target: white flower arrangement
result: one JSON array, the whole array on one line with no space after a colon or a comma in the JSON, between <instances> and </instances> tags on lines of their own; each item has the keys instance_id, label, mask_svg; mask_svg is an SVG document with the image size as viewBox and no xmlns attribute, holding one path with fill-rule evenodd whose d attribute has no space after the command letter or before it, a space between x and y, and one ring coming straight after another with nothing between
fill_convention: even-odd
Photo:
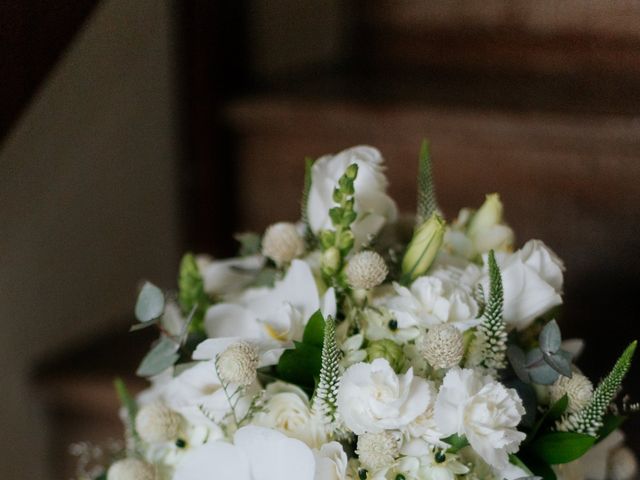
<instances>
[{"instance_id":1,"label":"white flower arrangement","mask_svg":"<svg viewBox=\"0 0 640 480\"><path fill-rule=\"evenodd\" d=\"M262 235L242 234L241 256L223 261L185 255L180 268L177 302L149 282L142 288L136 305L137 329L158 325L161 337L142 362L137 374L149 378L153 385L134 399L118 381L127 435L126 450L102 475L109 480L145 479L164 480L443 480L563 479L630 480L638 470L635 456L622 443L620 408L611 408L629 367L637 342L630 344L605 380L594 386L573 364L577 353L562 338L552 312L562 303L563 263L542 241L532 240L515 250L513 230L503 221L503 206L497 194L489 195L479 210L463 209L459 217L448 224L437 209L428 148L425 142L419 162L417 221L412 239L402 238L396 206L388 195L382 155L373 147L356 147L308 163L300 223L275 223Z\"/></svg>"}]
</instances>

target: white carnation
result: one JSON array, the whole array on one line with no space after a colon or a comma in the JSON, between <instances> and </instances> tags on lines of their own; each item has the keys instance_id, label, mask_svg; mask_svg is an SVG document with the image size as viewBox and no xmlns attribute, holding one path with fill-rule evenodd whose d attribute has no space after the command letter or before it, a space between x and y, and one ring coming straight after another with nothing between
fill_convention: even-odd
<instances>
[{"instance_id":1,"label":"white carnation","mask_svg":"<svg viewBox=\"0 0 640 480\"><path fill-rule=\"evenodd\" d=\"M329 213L330 208L335 206L332 196L339 179L350 165L354 163L358 165L358 174L354 184L355 190L355 209L357 217L351 228L355 238L356 249L365 244L374 236L377 235L386 223L395 221L397 214L397 209L393 200L386 194L387 180L384 174L383 159L378 149L366 146L358 146L343 151L334 156L328 155L320 158L314 162L311 174L311 187L309 193L307 207L307 216L312 231L317 234L320 230L332 228Z\"/></svg>"},{"instance_id":2,"label":"white carnation","mask_svg":"<svg viewBox=\"0 0 640 480\"><path fill-rule=\"evenodd\" d=\"M396 295L386 299L384 303L398 321L405 325L416 324L426 328L443 323L450 323L463 331L478 324L478 306L467 288L462 288L451 282L444 279L429 276L417 278L409 288L394 284Z\"/></svg>"},{"instance_id":3,"label":"white carnation","mask_svg":"<svg viewBox=\"0 0 640 480\"><path fill-rule=\"evenodd\" d=\"M405 375L397 375L389 364L387 360L379 358L370 363L360 363L353 365L346 370L342 378L338 395L338 411L346 426L358 435L369 432L380 432L386 429L398 429L407 425L427 409L429 401L429 387L427 381L414 375L411 368Z\"/></svg>"},{"instance_id":4,"label":"white carnation","mask_svg":"<svg viewBox=\"0 0 640 480\"><path fill-rule=\"evenodd\" d=\"M515 390L506 388L489 376L484 376L472 370L453 367L446 375L436 400L435 411L436 424L445 437L454 434L465 435L471 446L489 465L502 470L508 465L508 454L516 452L520 444L526 437L525 433L519 432L516 428L525 412L521 400Z\"/></svg>"}]
</instances>

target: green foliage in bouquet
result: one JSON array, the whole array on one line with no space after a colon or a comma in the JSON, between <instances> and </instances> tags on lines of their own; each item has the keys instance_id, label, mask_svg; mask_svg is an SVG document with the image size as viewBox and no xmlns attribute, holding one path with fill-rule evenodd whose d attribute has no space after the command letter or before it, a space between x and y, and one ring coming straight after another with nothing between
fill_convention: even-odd
<instances>
[{"instance_id":1,"label":"green foliage in bouquet","mask_svg":"<svg viewBox=\"0 0 640 480\"><path fill-rule=\"evenodd\" d=\"M198 268L194 254L188 253L183 256L180 266L178 282L179 292L178 299L183 315L192 317L190 327L191 331L200 333L204 332L204 327L203 323L205 314L207 309L211 304L211 300L204 290L204 282Z\"/></svg>"},{"instance_id":2,"label":"green foliage in bouquet","mask_svg":"<svg viewBox=\"0 0 640 480\"><path fill-rule=\"evenodd\" d=\"M321 367L319 375L319 381L315 391L312 403L312 408L314 412L322 416L324 420L330 427L336 424L337 416L337 397L341 374L340 365L341 353L337 343L335 322L332 317L328 317L325 322L321 360Z\"/></svg>"}]
</instances>

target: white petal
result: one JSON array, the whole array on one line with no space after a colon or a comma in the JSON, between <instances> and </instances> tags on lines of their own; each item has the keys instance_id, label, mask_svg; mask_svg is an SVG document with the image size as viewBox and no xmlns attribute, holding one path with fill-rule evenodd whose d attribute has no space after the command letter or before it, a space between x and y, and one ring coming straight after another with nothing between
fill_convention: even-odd
<instances>
[{"instance_id":1,"label":"white petal","mask_svg":"<svg viewBox=\"0 0 640 480\"><path fill-rule=\"evenodd\" d=\"M237 447L243 450L248 458L251 472L252 480L314 480L315 462L312 450L299 440L289 438L281 433L271 429L254 426L247 426L238 430L234 437L234 442Z\"/></svg>"},{"instance_id":2,"label":"white petal","mask_svg":"<svg viewBox=\"0 0 640 480\"><path fill-rule=\"evenodd\" d=\"M253 338L259 338L262 334L262 328L250 311L238 305L222 303L213 306L208 309L205 316L205 328L209 337L230 337Z\"/></svg>"},{"instance_id":3,"label":"white petal","mask_svg":"<svg viewBox=\"0 0 640 480\"><path fill-rule=\"evenodd\" d=\"M247 459L243 452L235 446L224 442L210 442L190 451L186 454L178 465L173 476L174 480L252 480Z\"/></svg>"}]
</instances>

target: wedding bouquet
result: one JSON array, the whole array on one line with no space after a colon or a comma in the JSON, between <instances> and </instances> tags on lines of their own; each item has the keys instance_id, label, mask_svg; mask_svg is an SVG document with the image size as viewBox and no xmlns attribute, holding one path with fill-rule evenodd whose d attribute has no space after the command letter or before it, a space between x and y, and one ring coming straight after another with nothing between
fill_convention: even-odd
<instances>
[{"instance_id":1,"label":"wedding bouquet","mask_svg":"<svg viewBox=\"0 0 640 480\"><path fill-rule=\"evenodd\" d=\"M575 365L584 345L577 339L563 340L555 316L562 301L564 263L542 241L532 239L516 250L513 231L503 220L503 206L497 194L490 194L478 210L464 209L448 224L439 211L434 191L427 143L419 156L417 216L402 219L388 194L382 156L375 148L362 146L307 162L300 222L271 224L263 234L239 234L240 256L220 261L187 253L181 262L177 293L165 292L146 282L137 297L135 330L155 325L161 334L136 372L152 384L134 400L118 380L126 433L126 449L102 476L110 480L346 480L562 479L629 480L636 474L636 460L617 427L639 405L615 401L637 345L635 340L625 349L607 376L595 385Z\"/></svg>"}]
</instances>

